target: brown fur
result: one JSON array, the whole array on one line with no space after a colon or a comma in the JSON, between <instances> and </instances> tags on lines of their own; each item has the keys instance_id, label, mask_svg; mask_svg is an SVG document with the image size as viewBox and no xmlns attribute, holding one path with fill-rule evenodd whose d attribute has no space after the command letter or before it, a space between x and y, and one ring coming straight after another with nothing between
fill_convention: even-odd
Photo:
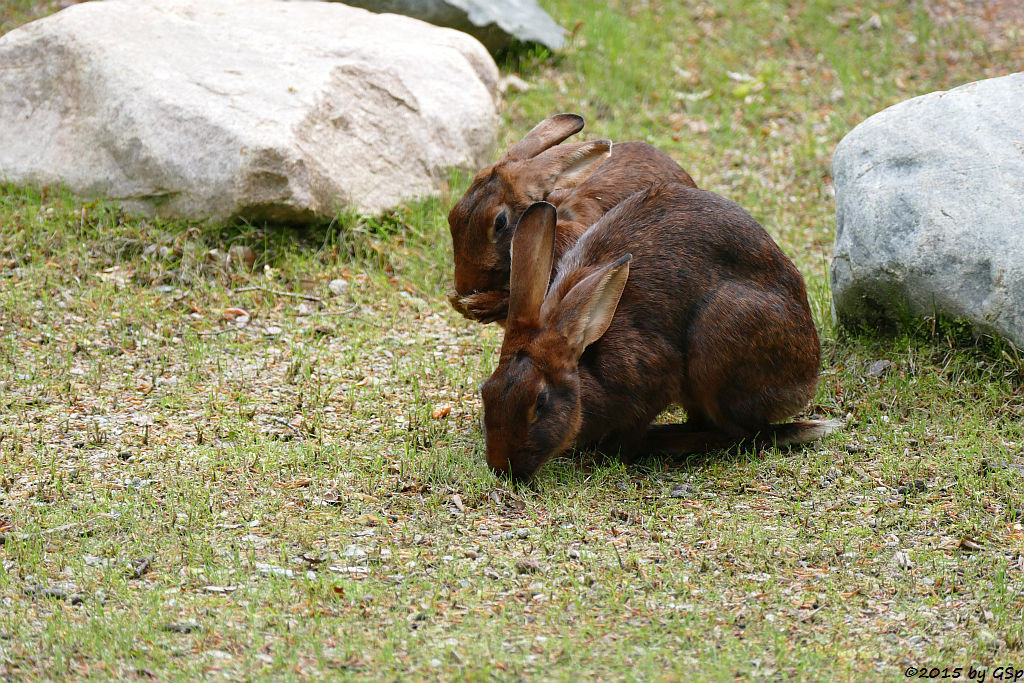
<instances>
[{"instance_id":1,"label":"brown fur","mask_svg":"<svg viewBox=\"0 0 1024 683\"><path fill-rule=\"evenodd\" d=\"M738 205L713 193L678 184L662 184L635 194L608 212L563 255L543 300L518 295L528 278L547 283L547 260L535 251L546 243L529 235L554 229L555 210L530 208L517 227L513 253L512 307L497 369L483 386L488 463L496 470L522 479L531 476L546 460L573 445L595 444L631 455L656 451L691 453L757 440L796 444L821 437L836 425L822 420L774 424L800 411L814 395L820 363L819 343L801 274L761 226ZM671 405L681 405L687 410L687 424L649 426L656 416ZM598 338L575 343L581 325ZM531 273L526 260L538 264Z\"/></svg>"},{"instance_id":2,"label":"brown fur","mask_svg":"<svg viewBox=\"0 0 1024 683\"><path fill-rule=\"evenodd\" d=\"M513 229L523 213L534 202L546 200L558 207L555 260L568 250L585 230L609 210L635 192L658 182L677 182L695 186L690 175L665 153L644 142L611 143L605 140L559 144L583 128L583 118L572 114L558 114L543 121L493 165L480 171L465 194L450 211L448 218L453 242L455 269L455 290L448 296L453 307L466 317L484 323L504 320L507 314L509 279L509 250ZM495 220L503 210L506 228L495 235Z\"/></svg>"}]
</instances>

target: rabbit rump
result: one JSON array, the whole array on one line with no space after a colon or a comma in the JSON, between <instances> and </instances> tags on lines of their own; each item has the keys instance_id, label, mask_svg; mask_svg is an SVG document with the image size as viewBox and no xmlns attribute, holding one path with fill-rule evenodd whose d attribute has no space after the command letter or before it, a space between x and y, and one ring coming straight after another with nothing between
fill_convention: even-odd
<instances>
[{"instance_id":1,"label":"rabbit rump","mask_svg":"<svg viewBox=\"0 0 1024 683\"><path fill-rule=\"evenodd\" d=\"M838 425L827 420L773 424L800 411L814 395L820 363L820 348L801 275L761 226L738 205L712 193L680 184L662 184L637 193L608 212L565 253L549 286L556 236L556 208L546 203L533 204L523 215L512 238L509 311L498 366L482 387L488 466L519 480L530 477L549 458L575 445L594 444L632 457L646 452L692 453L731 446L755 438L780 445L807 442L825 435ZM658 414L675 403L687 411L686 424L649 426Z\"/></svg>"},{"instance_id":2,"label":"rabbit rump","mask_svg":"<svg viewBox=\"0 0 1024 683\"><path fill-rule=\"evenodd\" d=\"M693 180L671 157L647 143L629 142L613 145L607 140L558 144L584 127L584 118L574 114L558 114L542 121L493 165L479 172L467 192L453 207L448 217L454 249L455 291L449 295L450 304L465 317L485 323L503 320L507 313L509 281L509 252L512 230L522 214L532 203L546 199L559 206L555 254L559 256L573 244L582 232L611 208L633 193L660 181L680 182L693 186Z\"/></svg>"}]
</instances>

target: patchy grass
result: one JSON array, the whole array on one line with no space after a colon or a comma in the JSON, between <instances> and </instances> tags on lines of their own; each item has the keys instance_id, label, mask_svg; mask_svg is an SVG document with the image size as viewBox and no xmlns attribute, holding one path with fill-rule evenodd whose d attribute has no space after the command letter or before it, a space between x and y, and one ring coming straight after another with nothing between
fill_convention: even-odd
<instances>
[{"instance_id":1,"label":"patchy grass","mask_svg":"<svg viewBox=\"0 0 1024 683\"><path fill-rule=\"evenodd\" d=\"M74 4L75 0L63 1L65 0L3 0L0 4L0 35L7 32L41 16L55 12L62 8L62 5Z\"/></svg>"},{"instance_id":2,"label":"patchy grass","mask_svg":"<svg viewBox=\"0 0 1024 683\"><path fill-rule=\"evenodd\" d=\"M927 11L894 0L863 8L852 2L603 3L558 1L546 4L565 27L583 22L566 54L551 59L526 51L504 63L534 86L507 101L507 143L554 110L581 111L588 119L587 136L650 140L675 155L702 185L739 201L764 223L806 275L825 350L822 382L812 411L847 419L845 431L807 450L717 454L685 462L646 461L634 467L584 456L551 464L530 488L509 488L484 467L476 385L492 368L501 330L463 322L443 301L452 266L444 213L466 182L455 177L446 196L372 219L350 215L302 232L266 227L153 222L123 215L114 206L10 186L0 187L0 670L14 678L268 677L720 679L779 676L824 679L901 678L906 667L1024 667L1023 363L1017 351L938 320L915 324L894 338L838 335L830 320L827 276L834 212L828 174L831 149L854 123L900 99L1010 70L1023 60L1018 42L994 47L964 25L936 20Z\"/></svg>"}]
</instances>

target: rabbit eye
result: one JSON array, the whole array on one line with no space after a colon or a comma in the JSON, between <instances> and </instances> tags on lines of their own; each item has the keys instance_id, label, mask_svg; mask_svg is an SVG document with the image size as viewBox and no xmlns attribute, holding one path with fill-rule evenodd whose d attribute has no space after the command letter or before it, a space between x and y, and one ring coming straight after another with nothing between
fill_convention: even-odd
<instances>
[{"instance_id":1,"label":"rabbit eye","mask_svg":"<svg viewBox=\"0 0 1024 683\"><path fill-rule=\"evenodd\" d=\"M535 406L535 410L539 412L546 406L548 399L548 388L543 388L538 395Z\"/></svg>"},{"instance_id":2,"label":"rabbit eye","mask_svg":"<svg viewBox=\"0 0 1024 683\"><path fill-rule=\"evenodd\" d=\"M495 218L494 223L494 235L497 236L508 227L508 215L507 210L503 209Z\"/></svg>"}]
</instances>

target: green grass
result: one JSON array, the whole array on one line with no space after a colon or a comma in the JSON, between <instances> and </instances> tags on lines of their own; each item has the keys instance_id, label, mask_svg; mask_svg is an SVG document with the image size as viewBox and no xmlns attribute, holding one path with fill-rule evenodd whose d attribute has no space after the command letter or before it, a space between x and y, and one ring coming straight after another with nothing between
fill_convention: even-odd
<instances>
[{"instance_id":1,"label":"green grass","mask_svg":"<svg viewBox=\"0 0 1024 683\"><path fill-rule=\"evenodd\" d=\"M729 452L683 462L650 459L633 466L586 456L553 462L531 487L511 488L486 471L477 384L493 367L501 330L462 321L444 302L452 271L445 213L467 181L455 176L445 195L374 219L350 214L305 230L142 220L109 205L20 187L0 186L0 642L0 675L13 678L273 678L725 680L739 678L900 679L906 667L1022 667L1024 640L1024 366L1018 350L947 321L911 321L894 337L839 333L830 322L827 270L835 222L828 167L832 148L853 124L901 99L1004 72L1023 62L1021 51L993 50L961 24L941 24L907 3L808 2L638 3L557 1L544 4L567 28L582 22L572 45L559 57L522 50L503 62L534 87L506 99L503 146L554 111L579 111L589 120L584 136L647 140L671 152L701 184L741 203L765 225L805 274L823 342L823 375L812 411L847 420L844 431L803 451ZM10 2L0 10L2 31L48 8ZM253 272L206 256L248 246L257 256ZM235 307L251 316L244 327L225 319ZM349 287L333 294L328 283L340 277ZM879 359L891 364L879 375L868 372ZM881 27L861 29L875 11Z\"/></svg>"}]
</instances>

